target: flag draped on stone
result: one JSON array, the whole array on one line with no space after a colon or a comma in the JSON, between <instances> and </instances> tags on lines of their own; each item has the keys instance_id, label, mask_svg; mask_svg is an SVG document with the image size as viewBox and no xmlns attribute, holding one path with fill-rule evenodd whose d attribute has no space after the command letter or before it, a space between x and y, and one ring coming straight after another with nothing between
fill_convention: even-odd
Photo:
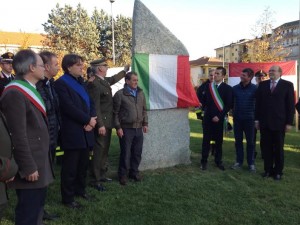
<instances>
[{"instance_id":1,"label":"flag draped on stone","mask_svg":"<svg viewBox=\"0 0 300 225\"><path fill-rule=\"evenodd\" d=\"M157 18L140 0L135 1L133 20L133 51L132 70L138 73L139 81L139 85L144 91L147 101L147 109L160 109L183 108L200 105L194 89L191 84L189 58L189 53L185 47Z\"/></svg>"},{"instance_id":2,"label":"flag draped on stone","mask_svg":"<svg viewBox=\"0 0 300 225\"><path fill-rule=\"evenodd\" d=\"M184 108L191 106L199 106L199 102L190 80L190 75L189 56L179 55L171 55L149 54L136 53L133 58L133 70L139 74L139 85L143 90L145 94L147 103L147 108L151 109Z\"/></svg>"}]
</instances>

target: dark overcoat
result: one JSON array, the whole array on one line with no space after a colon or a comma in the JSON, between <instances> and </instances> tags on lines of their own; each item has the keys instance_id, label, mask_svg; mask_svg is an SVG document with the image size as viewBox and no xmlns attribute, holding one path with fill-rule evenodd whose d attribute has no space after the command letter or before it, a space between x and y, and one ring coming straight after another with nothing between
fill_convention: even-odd
<instances>
[{"instance_id":1,"label":"dark overcoat","mask_svg":"<svg viewBox=\"0 0 300 225\"><path fill-rule=\"evenodd\" d=\"M83 129L85 125L89 124L90 118L96 116L93 104L91 98L90 100L91 104L90 109L81 96L64 81L61 78L56 81L54 86L59 98L60 105L61 121L61 139L61 145L62 149L83 149L93 147L94 143L94 131L87 132ZM84 84L80 80L76 80L82 85ZM77 78L72 77L73 80Z\"/></svg>"},{"instance_id":2,"label":"dark overcoat","mask_svg":"<svg viewBox=\"0 0 300 225\"><path fill-rule=\"evenodd\" d=\"M30 100L22 93L16 89L5 90L1 96L0 104L1 110L6 118L8 127L11 133L11 135L14 146L13 156L19 168L14 180L14 181L8 183L8 186L15 189L32 189L43 188L49 185L53 180L53 173L49 150L49 137L46 119L38 108L32 104ZM39 177L37 181L33 182L28 182L25 178L36 171L38 171Z\"/></svg>"}]
</instances>

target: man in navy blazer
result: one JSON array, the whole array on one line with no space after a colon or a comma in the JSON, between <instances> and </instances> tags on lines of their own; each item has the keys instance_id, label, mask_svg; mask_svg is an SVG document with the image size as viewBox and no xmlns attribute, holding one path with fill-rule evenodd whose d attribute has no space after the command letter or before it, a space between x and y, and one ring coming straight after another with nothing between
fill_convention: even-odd
<instances>
[{"instance_id":1,"label":"man in navy blazer","mask_svg":"<svg viewBox=\"0 0 300 225\"><path fill-rule=\"evenodd\" d=\"M89 150L93 147L94 141L94 136L93 129L96 124L96 114L91 100L86 90L82 79L83 59L81 56L74 54L69 54L64 56L62 63L62 67L65 73L56 81L54 86L59 98L62 124L61 122L61 147L64 151L61 175L61 189L62 201L65 206L74 209L82 206L73 199L76 195L88 200L89 198L85 191L86 185L86 176L88 167L89 155Z\"/></svg>"},{"instance_id":2,"label":"man in navy blazer","mask_svg":"<svg viewBox=\"0 0 300 225\"><path fill-rule=\"evenodd\" d=\"M294 97L294 88L291 82L281 79L282 72L282 68L276 65L275 65L270 68L269 73L270 80L261 82L257 90L256 99L255 125L258 130L260 128L262 144L262 149L264 153L264 170L263 177L267 177L274 176L274 180L280 180L281 178L284 165L284 148L283 150L285 133L291 129L294 117L295 110L294 106L295 102Z\"/></svg>"}]
</instances>

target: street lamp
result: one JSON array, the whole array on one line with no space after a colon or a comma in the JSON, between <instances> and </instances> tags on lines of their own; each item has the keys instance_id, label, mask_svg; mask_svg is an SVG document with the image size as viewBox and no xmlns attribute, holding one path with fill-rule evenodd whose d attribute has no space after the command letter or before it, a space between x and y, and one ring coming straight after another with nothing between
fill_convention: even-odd
<instances>
[{"instance_id":1,"label":"street lamp","mask_svg":"<svg viewBox=\"0 0 300 225\"><path fill-rule=\"evenodd\" d=\"M115 65L115 53L114 38L114 28L113 13L113 9L112 4L116 1L114 0L109 0L111 4L111 15L112 31L112 51L113 61L113 65Z\"/></svg>"}]
</instances>

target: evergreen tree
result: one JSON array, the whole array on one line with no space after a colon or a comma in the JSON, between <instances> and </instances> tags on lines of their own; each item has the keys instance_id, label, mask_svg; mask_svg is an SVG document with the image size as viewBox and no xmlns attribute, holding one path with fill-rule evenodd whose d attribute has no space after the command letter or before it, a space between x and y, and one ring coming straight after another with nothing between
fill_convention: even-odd
<instances>
[{"instance_id":1,"label":"evergreen tree","mask_svg":"<svg viewBox=\"0 0 300 225\"><path fill-rule=\"evenodd\" d=\"M50 47L50 49L59 55L62 56L69 53L75 53L80 55L84 57L87 62L91 61L100 56L98 49L99 48L98 35L98 31L96 26L91 20L87 13L87 11L82 8L80 4L78 4L76 9L74 9L70 6L66 4L64 8L61 8L58 3L55 9L52 9L47 22L43 24L44 29L47 34L43 45Z\"/></svg>"},{"instance_id":2,"label":"evergreen tree","mask_svg":"<svg viewBox=\"0 0 300 225\"><path fill-rule=\"evenodd\" d=\"M121 15L118 15L114 21L115 53L115 57L116 65L114 66L123 66L131 63L132 34L132 19ZM112 50L112 27L111 16L110 16L102 10L98 11L95 9L92 16L92 21L96 24L99 34L99 50L103 56L112 61L113 57Z\"/></svg>"}]
</instances>

